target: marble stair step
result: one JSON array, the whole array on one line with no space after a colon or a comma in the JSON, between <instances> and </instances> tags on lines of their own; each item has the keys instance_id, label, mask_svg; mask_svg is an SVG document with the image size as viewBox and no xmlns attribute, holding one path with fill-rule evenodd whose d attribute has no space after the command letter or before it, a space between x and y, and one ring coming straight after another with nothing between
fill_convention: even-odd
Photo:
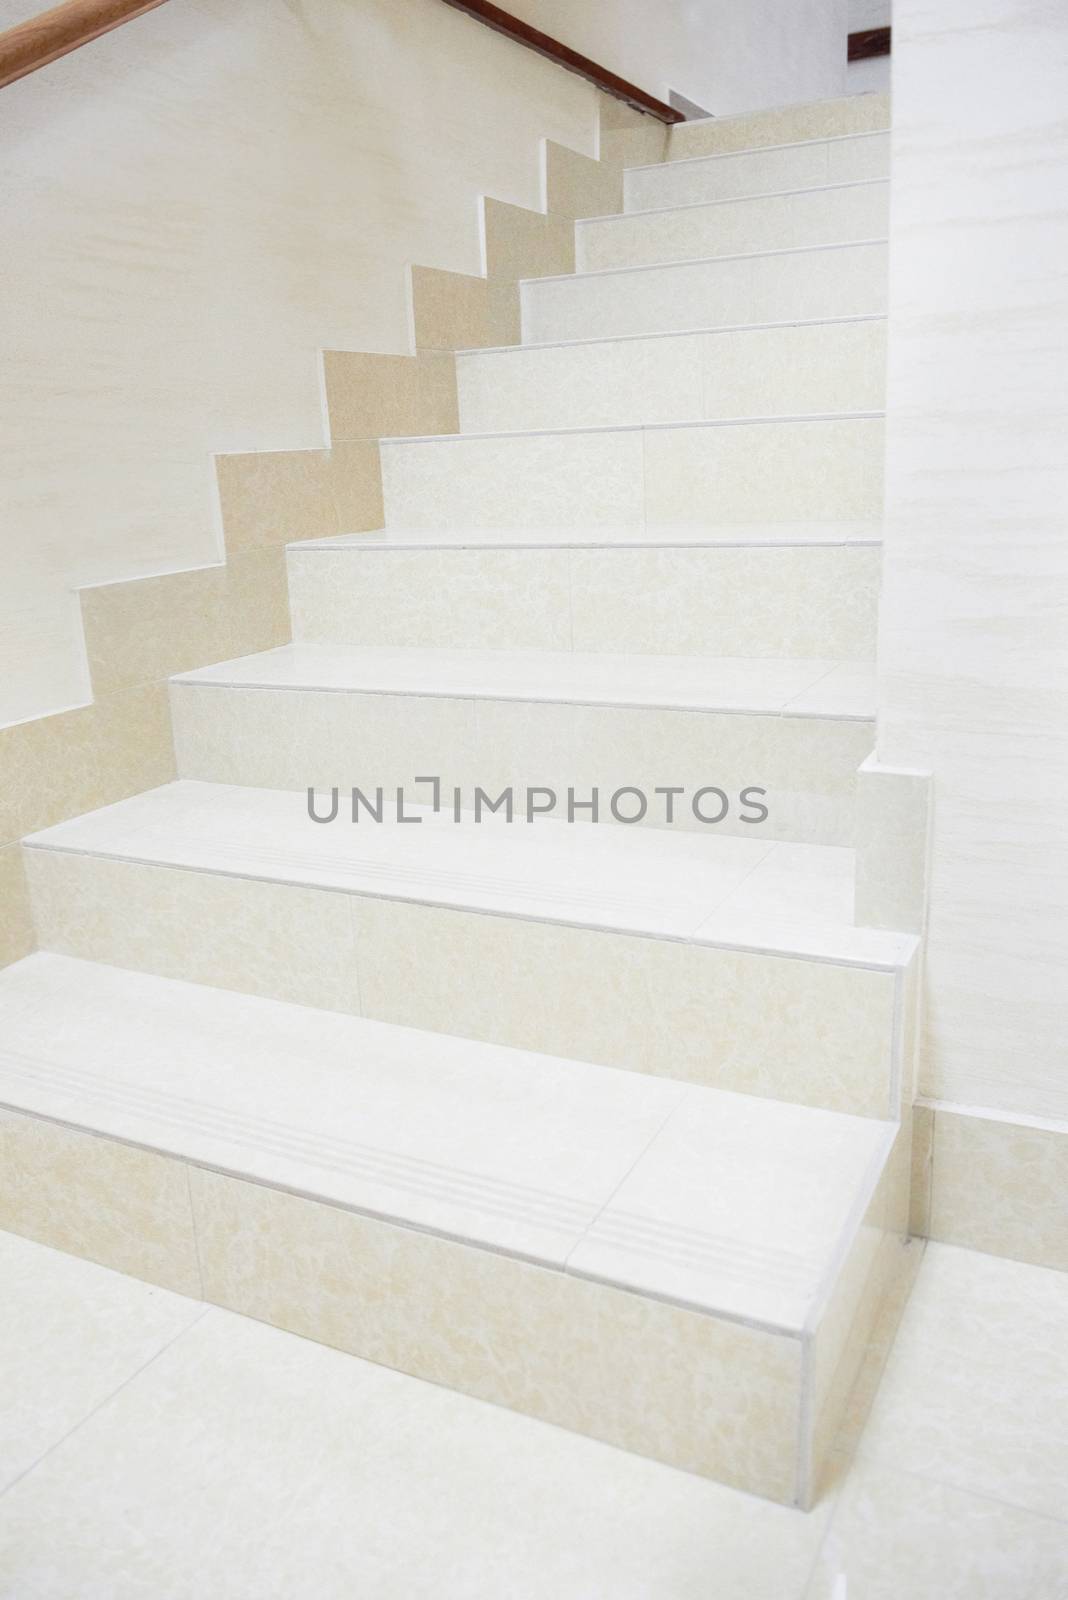
<instances>
[{"instance_id":1,"label":"marble stair step","mask_svg":"<svg viewBox=\"0 0 1068 1600\"><path fill-rule=\"evenodd\" d=\"M626 1437L630 1447L798 1504L810 1500L831 1402L825 1372L849 1361L843 1320L833 1305L890 1227L884 1179L898 1132L893 1124L640 1077L605 1067L473 1042L41 953L0 972L0 1099L29 1153L47 1146L49 1125L62 1124L76 1179L45 1163L33 1176L90 1238L95 1218L76 1212L95 1171L108 1164L111 1211L164 1209L168 1173L184 1170L205 1298L232 1305L251 1276L258 1314L316 1336L316 1308L348 1309L348 1336L367 1355L602 1437ZM613 1422L591 1410L581 1364L560 1363L559 1336L602 1344L597 1357L630 1377L615 1387ZM492 1351L487 1367L444 1374L434 1352L443 1337ZM271 1300L272 1274L300 1262L301 1296ZM408 1340L389 1345L397 1295L403 1297ZM172 1212L154 1218L163 1241L179 1227ZM711 1382L717 1355L729 1362L730 1384ZM334 1259L323 1247L324 1230L344 1246ZM701 1411L683 1427L685 1409L700 1392ZM454 1297L456 1287L476 1280L481 1292ZM551 1391L549 1409L526 1392ZM505 1301L513 1314L491 1325ZM132 1145L139 1162L117 1160Z\"/></svg>"},{"instance_id":2,"label":"marble stair step","mask_svg":"<svg viewBox=\"0 0 1068 1600\"><path fill-rule=\"evenodd\" d=\"M599 271L526 279L520 284L523 344L801 320L885 314L887 302L887 248L885 239L866 242L836 242L655 265L616 267Z\"/></svg>"},{"instance_id":3,"label":"marble stair step","mask_svg":"<svg viewBox=\"0 0 1068 1600\"><path fill-rule=\"evenodd\" d=\"M891 95L871 92L811 102L803 102L725 116L695 119L676 125L671 131L667 160L674 162L700 156L766 149L788 143L887 131L890 125Z\"/></svg>"},{"instance_id":4,"label":"marble stair step","mask_svg":"<svg viewBox=\"0 0 1068 1600\"><path fill-rule=\"evenodd\" d=\"M757 252L882 239L888 231L889 183L885 177L709 200L663 203L655 208L581 220L576 223L576 269L581 272L752 254Z\"/></svg>"},{"instance_id":5,"label":"marble stair step","mask_svg":"<svg viewBox=\"0 0 1068 1600\"><path fill-rule=\"evenodd\" d=\"M628 168L624 174L624 208L626 212L724 199L804 187L888 177L890 160L890 138L888 130L803 140L746 151L734 151Z\"/></svg>"},{"instance_id":6,"label":"marble stair step","mask_svg":"<svg viewBox=\"0 0 1068 1600\"><path fill-rule=\"evenodd\" d=\"M885 399L885 317L871 316L562 342L465 351L456 358L461 433L674 422L681 418L724 420L746 417L877 410Z\"/></svg>"},{"instance_id":7,"label":"marble stair step","mask_svg":"<svg viewBox=\"0 0 1068 1600\"><path fill-rule=\"evenodd\" d=\"M534 651L398 649L298 644L183 674L170 683L178 775L191 779L277 789L326 788L358 779L393 792L419 772L437 772L471 796L477 783L493 791L546 784L560 795L599 793L602 817L611 821L609 797L626 783L652 793L667 777L694 792L709 782L733 794L757 785L767 814L758 831L766 838L842 846L853 840L856 771L874 743L874 673L872 663L692 658ZM701 831L704 826L686 805L665 816L654 810L648 825ZM742 814L725 818L720 831L744 835L755 831Z\"/></svg>"},{"instance_id":8,"label":"marble stair step","mask_svg":"<svg viewBox=\"0 0 1068 1600\"><path fill-rule=\"evenodd\" d=\"M660 524L544 527L483 525L389 530L296 543L287 550L290 604L296 641L383 647L601 652L635 654L860 660L874 656L881 532L878 522L754 522L730 524Z\"/></svg>"},{"instance_id":9,"label":"marble stair step","mask_svg":"<svg viewBox=\"0 0 1068 1600\"><path fill-rule=\"evenodd\" d=\"M295 999L327 993L341 1010L526 1047L552 1037L551 1052L876 1116L895 1115L900 1092L902 1002L917 941L911 937L852 925L852 851L755 838L565 821L560 812L528 822L522 796L510 824L503 812L455 815L447 772L438 812L428 789L410 786L399 808L383 795L375 821L363 803L354 822L346 790L331 822L312 821L305 794L182 780L32 835L24 846L40 942L47 950L184 977L229 970L235 987ZM330 795L322 794L316 815L330 817ZM621 1006L619 982L633 991Z\"/></svg>"},{"instance_id":10,"label":"marble stair step","mask_svg":"<svg viewBox=\"0 0 1068 1600\"><path fill-rule=\"evenodd\" d=\"M395 437L380 441L385 526L428 530L534 524L566 528L689 523L852 522L877 520L882 514L884 423L882 412L853 412L593 428Z\"/></svg>"}]
</instances>

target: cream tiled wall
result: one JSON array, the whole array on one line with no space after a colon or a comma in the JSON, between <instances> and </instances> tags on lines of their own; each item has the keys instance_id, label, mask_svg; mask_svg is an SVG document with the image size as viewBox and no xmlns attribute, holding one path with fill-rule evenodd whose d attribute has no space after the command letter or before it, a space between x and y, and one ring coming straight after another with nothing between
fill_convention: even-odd
<instances>
[{"instance_id":1,"label":"cream tiled wall","mask_svg":"<svg viewBox=\"0 0 1068 1600\"><path fill-rule=\"evenodd\" d=\"M1009 0L897 0L894 10L893 212L891 234L891 322L887 450L887 508L879 654L879 761L934 772L934 794L922 1093L937 1100L1064 1123L1068 1119L1067 1024L1068 882L1068 628L1068 577L1063 510L1068 491L1062 341L1068 310L1062 212L1068 136L1062 110L1066 20L1060 8Z\"/></svg>"},{"instance_id":2,"label":"cream tiled wall","mask_svg":"<svg viewBox=\"0 0 1068 1600\"><path fill-rule=\"evenodd\" d=\"M8 531L0 606L0 722L85 701L88 687L71 585L208 565L221 557L208 465L211 452L304 451L323 443L317 349L406 351L412 334L405 269L412 259L436 264L417 286L413 331L424 348L484 342L489 308L494 342L514 336L513 296L469 277L482 271L477 195L490 194L487 240L494 271L530 271L521 251L551 237L560 267L568 218L542 218L541 140L596 154L598 94L589 84L434 0L409 0L402 17L392 0L315 9L315 23L282 0L236 7L227 0L203 0L195 6L164 6L9 87L5 97L9 182L20 197L5 224L5 297L19 330L18 357L7 366L0 404L9 449L0 519ZM0 28L19 18L20 0L0 0Z\"/></svg>"}]
</instances>

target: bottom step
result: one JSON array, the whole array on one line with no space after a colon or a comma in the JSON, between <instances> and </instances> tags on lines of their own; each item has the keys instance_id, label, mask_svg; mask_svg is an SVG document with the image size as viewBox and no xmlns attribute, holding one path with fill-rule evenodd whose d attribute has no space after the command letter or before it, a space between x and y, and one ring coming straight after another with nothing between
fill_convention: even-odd
<instances>
[{"instance_id":1,"label":"bottom step","mask_svg":"<svg viewBox=\"0 0 1068 1600\"><path fill-rule=\"evenodd\" d=\"M0 972L0 1151L0 1225L352 1352L778 1500L809 1505L889 1269L907 1158L897 1125L759 1099L192 985L41 953Z\"/></svg>"}]
</instances>

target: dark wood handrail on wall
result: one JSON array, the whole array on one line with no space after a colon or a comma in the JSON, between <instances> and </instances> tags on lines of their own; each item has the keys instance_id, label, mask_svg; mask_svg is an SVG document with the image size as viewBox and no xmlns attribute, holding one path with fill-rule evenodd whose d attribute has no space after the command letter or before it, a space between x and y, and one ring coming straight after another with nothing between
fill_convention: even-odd
<instances>
[{"instance_id":1,"label":"dark wood handrail on wall","mask_svg":"<svg viewBox=\"0 0 1068 1600\"><path fill-rule=\"evenodd\" d=\"M166 0L66 0L66 2L0 33L0 87L4 87L123 24L163 4Z\"/></svg>"},{"instance_id":2,"label":"dark wood handrail on wall","mask_svg":"<svg viewBox=\"0 0 1068 1600\"><path fill-rule=\"evenodd\" d=\"M488 0L444 0L450 5L588 80L604 92L665 123L672 124L685 120L684 114L565 45L510 14Z\"/></svg>"},{"instance_id":3,"label":"dark wood handrail on wall","mask_svg":"<svg viewBox=\"0 0 1068 1600\"><path fill-rule=\"evenodd\" d=\"M891 54L891 26L883 26L848 34L847 60L851 62Z\"/></svg>"}]
</instances>

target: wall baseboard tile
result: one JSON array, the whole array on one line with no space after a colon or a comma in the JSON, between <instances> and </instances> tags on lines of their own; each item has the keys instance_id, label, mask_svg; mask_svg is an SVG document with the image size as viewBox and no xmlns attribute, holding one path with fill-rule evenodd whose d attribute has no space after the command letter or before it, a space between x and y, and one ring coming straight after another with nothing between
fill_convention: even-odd
<instances>
[{"instance_id":1,"label":"wall baseboard tile","mask_svg":"<svg viewBox=\"0 0 1068 1600\"><path fill-rule=\"evenodd\" d=\"M1068 1124L933 1100L920 1100L915 1107L913 1170L912 1231L934 1240L1068 1272Z\"/></svg>"}]
</instances>

